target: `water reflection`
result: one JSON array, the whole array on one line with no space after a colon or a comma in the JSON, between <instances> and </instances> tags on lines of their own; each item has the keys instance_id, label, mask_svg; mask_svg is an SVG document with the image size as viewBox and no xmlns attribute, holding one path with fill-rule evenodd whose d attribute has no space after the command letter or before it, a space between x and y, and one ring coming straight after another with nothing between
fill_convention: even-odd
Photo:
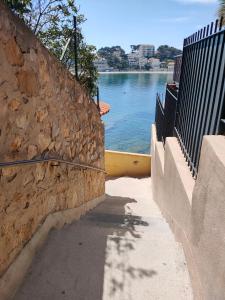
<instances>
[{"instance_id":1,"label":"water reflection","mask_svg":"<svg viewBox=\"0 0 225 300\"><path fill-rule=\"evenodd\" d=\"M122 87L129 79L129 74L104 74L100 75L100 84L103 86L120 86Z\"/></svg>"}]
</instances>

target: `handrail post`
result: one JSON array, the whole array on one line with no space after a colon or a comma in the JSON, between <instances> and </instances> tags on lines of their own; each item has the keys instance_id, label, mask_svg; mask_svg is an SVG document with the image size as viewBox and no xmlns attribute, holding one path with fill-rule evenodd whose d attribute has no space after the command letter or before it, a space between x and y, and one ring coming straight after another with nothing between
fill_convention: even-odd
<instances>
[{"instance_id":1,"label":"handrail post","mask_svg":"<svg viewBox=\"0 0 225 300\"><path fill-rule=\"evenodd\" d=\"M97 87L97 107L100 112L100 105L99 92L99 87Z\"/></svg>"},{"instance_id":2,"label":"handrail post","mask_svg":"<svg viewBox=\"0 0 225 300\"><path fill-rule=\"evenodd\" d=\"M78 52L77 37L77 20L76 16L73 17L74 25L74 52L75 66L74 64L75 70L75 76L78 81Z\"/></svg>"}]
</instances>

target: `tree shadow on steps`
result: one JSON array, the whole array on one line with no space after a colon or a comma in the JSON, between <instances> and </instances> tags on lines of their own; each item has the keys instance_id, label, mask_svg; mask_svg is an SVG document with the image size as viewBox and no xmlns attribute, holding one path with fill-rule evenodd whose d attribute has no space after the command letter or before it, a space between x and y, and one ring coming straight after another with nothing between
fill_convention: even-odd
<instances>
[{"instance_id":1,"label":"tree shadow on steps","mask_svg":"<svg viewBox=\"0 0 225 300\"><path fill-rule=\"evenodd\" d=\"M148 222L144 221L141 217L132 215L127 213L125 208L127 204L136 202L135 199L120 197L113 197L106 194L106 200L78 221L66 226L60 230L53 230L42 249L37 254L27 275L21 288L14 299L17 300L25 300L29 299L36 300L59 300L63 299L68 300L99 300L113 297L117 297L118 293L123 296L127 291L126 282L136 280L140 281L146 278L150 278L158 273L154 270L133 266L129 258L132 251L136 251L136 243L142 237L141 228L149 226Z\"/></svg>"}]
</instances>

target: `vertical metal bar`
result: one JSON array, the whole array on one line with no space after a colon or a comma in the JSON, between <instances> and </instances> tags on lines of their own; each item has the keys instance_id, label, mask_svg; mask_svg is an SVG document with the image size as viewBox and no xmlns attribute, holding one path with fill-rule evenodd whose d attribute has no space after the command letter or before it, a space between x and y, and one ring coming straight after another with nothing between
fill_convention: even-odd
<instances>
[{"instance_id":1,"label":"vertical metal bar","mask_svg":"<svg viewBox=\"0 0 225 300\"><path fill-rule=\"evenodd\" d=\"M207 60L208 52L208 39L204 39L202 42L203 48L203 61L200 78L200 84L198 87L199 92L198 93L197 101L197 105L194 122L193 128L192 143L192 147L190 150L190 154L192 161L196 168L196 166L193 160L194 160L196 148L197 144L201 141L198 141L198 135L200 124L199 120L200 120L202 114L203 104L203 98L204 88L206 73Z\"/></svg>"},{"instance_id":2,"label":"vertical metal bar","mask_svg":"<svg viewBox=\"0 0 225 300\"><path fill-rule=\"evenodd\" d=\"M190 84L192 77L193 60L193 56L194 48L192 44L190 45L189 45L184 53L187 59L185 60L187 61L186 70L185 75L184 73L185 78L183 86L183 95L182 99L183 113L183 124L181 124L182 133L183 137L184 137L187 125L188 124L184 121L187 120L187 112L188 114L187 108L189 99L187 97L187 90L191 89Z\"/></svg>"},{"instance_id":3,"label":"vertical metal bar","mask_svg":"<svg viewBox=\"0 0 225 300\"><path fill-rule=\"evenodd\" d=\"M206 130L205 125L205 120L206 114L210 104L210 99L211 98L207 97L208 91L210 85L209 80L210 73L212 65L211 63L212 55L212 41L213 43L212 37L208 39L207 38L207 43L206 48L207 46L206 57L206 62L204 74L204 81L202 89L201 98L200 97L201 105L200 114L198 119L198 123L199 125L196 134L196 141L194 144L193 162L196 167L196 169L198 164L200 153L200 152L203 136L204 135Z\"/></svg>"},{"instance_id":4,"label":"vertical metal bar","mask_svg":"<svg viewBox=\"0 0 225 300\"><path fill-rule=\"evenodd\" d=\"M165 125L164 135L164 139L166 139L168 137L169 137L173 136L175 119L176 109L177 99L176 94L171 86L169 84L167 85L165 101L164 113L165 121L164 125Z\"/></svg>"},{"instance_id":5,"label":"vertical metal bar","mask_svg":"<svg viewBox=\"0 0 225 300\"><path fill-rule=\"evenodd\" d=\"M208 134L211 121L211 117L214 103L215 80L215 69L217 60L218 46L218 35L209 37L211 42L210 42L212 50L211 52L210 61L210 66L208 82L207 89L206 99L209 99L207 100L207 104L208 104L205 112L205 116L203 121L204 123L204 134Z\"/></svg>"},{"instance_id":6,"label":"vertical metal bar","mask_svg":"<svg viewBox=\"0 0 225 300\"><path fill-rule=\"evenodd\" d=\"M219 57L218 53L220 53L220 46L219 48L220 43L219 38L219 34L217 34L212 37L214 41L213 51L213 55L211 60L212 70L212 75L211 75L209 88L210 94L209 96L210 100L210 106L207 113L206 120L206 134L210 134L211 127L213 122L213 114L215 102L215 100L217 92L217 83L218 81L217 76L220 66L219 60L218 57Z\"/></svg>"},{"instance_id":7,"label":"vertical metal bar","mask_svg":"<svg viewBox=\"0 0 225 300\"><path fill-rule=\"evenodd\" d=\"M218 106L221 101L223 101L224 100L220 98L220 92L224 84L224 76L223 78L224 72L224 66L225 56L224 51L225 35L225 31L219 31L218 34L219 35L218 42L217 63L215 74L215 92L213 98L213 108L212 112L211 119L212 120L210 125L209 134L217 134L217 128L216 124L217 120L216 119L218 116Z\"/></svg>"},{"instance_id":8,"label":"vertical metal bar","mask_svg":"<svg viewBox=\"0 0 225 300\"><path fill-rule=\"evenodd\" d=\"M210 34L211 35L212 35L213 29L213 27L214 23L212 22L211 21Z\"/></svg>"},{"instance_id":9,"label":"vertical metal bar","mask_svg":"<svg viewBox=\"0 0 225 300\"><path fill-rule=\"evenodd\" d=\"M207 37L208 37L209 31L209 29L210 25L207 25L206 36Z\"/></svg>"},{"instance_id":10,"label":"vertical metal bar","mask_svg":"<svg viewBox=\"0 0 225 300\"><path fill-rule=\"evenodd\" d=\"M181 133L182 115L182 108L183 100L182 102L183 92L183 86L185 82L185 76L187 61L187 57L185 54L185 53L187 50L187 46L189 42L189 38L186 38L184 41L183 51L182 60L181 70L180 81L178 97L177 105L177 109L175 121L175 130L178 134L179 136Z\"/></svg>"},{"instance_id":11,"label":"vertical metal bar","mask_svg":"<svg viewBox=\"0 0 225 300\"><path fill-rule=\"evenodd\" d=\"M181 121L180 119L179 134L183 137L185 129L185 125L186 125L185 121L184 121L186 117L186 106L187 102L186 95L185 90L186 92L186 86L188 81L187 77L188 79L190 75L190 67L189 69L190 63L190 57L189 53L191 52L191 46L187 46L184 50L183 53L185 64L185 66L183 76L184 79L183 79L181 91L179 100L180 112Z\"/></svg>"},{"instance_id":12,"label":"vertical metal bar","mask_svg":"<svg viewBox=\"0 0 225 300\"><path fill-rule=\"evenodd\" d=\"M224 20L223 15L220 20L219 30L221 30L223 26L223 18Z\"/></svg>"},{"instance_id":13,"label":"vertical metal bar","mask_svg":"<svg viewBox=\"0 0 225 300\"><path fill-rule=\"evenodd\" d=\"M97 87L97 107L100 112L100 100L99 97L100 99L99 94L99 87Z\"/></svg>"},{"instance_id":14,"label":"vertical metal bar","mask_svg":"<svg viewBox=\"0 0 225 300\"><path fill-rule=\"evenodd\" d=\"M195 132L196 128L195 121L196 123L196 116L199 104L199 86L201 82L202 76L202 68L203 68L205 48L204 47L204 40L200 40L198 44L196 46L196 54L197 58L196 65L196 71L193 73L194 83L192 94L192 102L190 108L189 125L188 129L186 145L186 149L189 154L190 160L191 158L191 150L193 146L193 136Z\"/></svg>"},{"instance_id":15,"label":"vertical metal bar","mask_svg":"<svg viewBox=\"0 0 225 300\"><path fill-rule=\"evenodd\" d=\"M201 40L203 37L203 29L201 29L200 38Z\"/></svg>"},{"instance_id":16,"label":"vertical metal bar","mask_svg":"<svg viewBox=\"0 0 225 300\"><path fill-rule=\"evenodd\" d=\"M190 68L190 72L189 77L186 78L186 90L185 88L186 109L184 121L184 127L185 127L183 135L184 143L184 144L187 150L188 144L188 132L191 125L190 121L191 119L192 109L191 109L193 102L193 95L194 89L193 87L195 83L195 75L194 77L196 66L197 68L196 59L196 44L190 46L191 50L191 53L189 54L190 58L190 64L189 62Z\"/></svg>"},{"instance_id":17,"label":"vertical metal bar","mask_svg":"<svg viewBox=\"0 0 225 300\"><path fill-rule=\"evenodd\" d=\"M221 115L223 104L225 101L224 96L225 76L225 31L219 33L222 34L221 40L222 38L221 44L222 50L221 48L220 64L220 71L218 75L218 79L217 94L215 98L215 106L214 104L215 112L215 118L216 122L215 122L213 130L216 133L214 134L218 134L221 116Z\"/></svg>"},{"instance_id":18,"label":"vertical metal bar","mask_svg":"<svg viewBox=\"0 0 225 300\"><path fill-rule=\"evenodd\" d=\"M181 73L179 90L177 107L176 124L177 131L181 134L181 126L183 122L182 123L182 119L183 113L182 115L183 107L183 92L184 88L183 87L185 83L185 79L183 78L187 77L185 75L187 68L186 69L187 63L187 57L185 54L185 53L187 50L186 46L185 46L183 50L182 62L181 69ZM187 41L186 45L189 45L188 44L188 39L185 41Z\"/></svg>"},{"instance_id":19,"label":"vertical metal bar","mask_svg":"<svg viewBox=\"0 0 225 300\"><path fill-rule=\"evenodd\" d=\"M214 33L218 32L217 31L218 25L219 20L217 19L215 23Z\"/></svg>"},{"instance_id":20,"label":"vertical metal bar","mask_svg":"<svg viewBox=\"0 0 225 300\"><path fill-rule=\"evenodd\" d=\"M193 71L192 76L193 83L191 87L189 99L189 107L188 122L188 126L186 134L186 145L188 151L188 148L190 152L191 142L191 137L193 121L195 111L196 107L196 90L198 82L198 77L201 66L201 56L201 50L202 50L201 46L202 42L199 42L199 43L195 45L195 56L193 59L195 67Z\"/></svg>"},{"instance_id":21,"label":"vertical metal bar","mask_svg":"<svg viewBox=\"0 0 225 300\"><path fill-rule=\"evenodd\" d=\"M75 70L75 76L78 81L78 50L77 35L77 20L76 16L73 17L74 29L74 56L75 62L74 66Z\"/></svg>"},{"instance_id":22,"label":"vertical metal bar","mask_svg":"<svg viewBox=\"0 0 225 300\"><path fill-rule=\"evenodd\" d=\"M203 38L207 37L206 36L206 27L204 27L203 32Z\"/></svg>"}]
</instances>

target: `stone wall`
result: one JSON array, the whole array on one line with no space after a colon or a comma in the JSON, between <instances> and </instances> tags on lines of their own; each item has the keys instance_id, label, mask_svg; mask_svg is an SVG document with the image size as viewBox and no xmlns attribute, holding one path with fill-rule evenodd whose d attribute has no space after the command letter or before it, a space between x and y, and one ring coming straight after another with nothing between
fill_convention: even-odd
<instances>
[{"instance_id":1,"label":"stone wall","mask_svg":"<svg viewBox=\"0 0 225 300\"><path fill-rule=\"evenodd\" d=\"M210 300L225 299L225 288L224 284L225 274L225 241L224 237L225 219L225 136L205 136L202 143L200 163L197 180L194 180L189 169L176 138L167 138L164 151L162 143L157 141L155 131L155 126L153 126L152 143L152 170L153 192L154 198L160 207L172 228L177 239L182 243L186 256L191 277L195 299L199 299Z\"/></svg>"},{"instance_id":2,"label":"stone wall","mask_svg":"<svg viewBox=\"0 0 225 300\"><path fill-rule=\"evenodd\" d=\"M82 163L104 169L104 129L96 106L79 84L54 56L50 54L23 23L16 17L0 2L0 133L0 162L49 157L55 157L65 160ZM33 165L7 168L0 169L0 276L4 273L10 264L49 214L61 210L77 207L86 202L104 194L104 173L91 170L82 170L63 163L44 162Z\"/></svg>"}]
</instances>

